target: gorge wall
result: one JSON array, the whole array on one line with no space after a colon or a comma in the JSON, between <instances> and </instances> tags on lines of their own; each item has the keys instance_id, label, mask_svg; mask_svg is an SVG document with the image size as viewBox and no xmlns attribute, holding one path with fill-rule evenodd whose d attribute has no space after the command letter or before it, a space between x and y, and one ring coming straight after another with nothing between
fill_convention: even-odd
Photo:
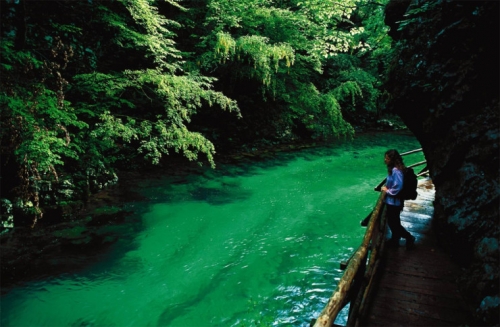
<instances>
[{"instance_id":1,"label":"gorge wall","mask_svg":"<svg viewBox=\"0 0 500 327\"><path fill-rule=\"evenodd\" d=\"M459 281L464 296L474 308L479 325L499 325L499 238L500 234L499 221L499 167L499 1L441 1L391 0L386 8L386 23L390 28L397 54L393 62L387 86L392 96L390 108L399 115L421 143L436 190L434 222L440 244L464 267L462 277Z\"/></svg>"}]
</instances>

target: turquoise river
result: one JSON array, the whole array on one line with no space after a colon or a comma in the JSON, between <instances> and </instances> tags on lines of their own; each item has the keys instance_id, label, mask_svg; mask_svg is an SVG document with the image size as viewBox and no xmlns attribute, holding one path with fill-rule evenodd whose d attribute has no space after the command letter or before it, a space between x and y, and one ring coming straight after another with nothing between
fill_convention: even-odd
<instances>
[{"instance_id":1,"label":"turquoise river","mask_svg":"<svg viewBox=\"0 0 500 327\"><path fill-rule=\"evenodd\" d=\"M359 245L365 232L359 223L372 209L379 194L372 189L386 176L383 155L388 148L395 148L403 152L421 147L412 134L398 133L359 134L353 141L336 142L332 145L291 152L277 153L271 158L228 165L219 164L215 170L207 169L201 173L178 178L168 177L152 181L145 180L136 189L147 199L124 204L124 209L133 211L125 224L123 235L98 262L92 262L81 272L64 274L28 283L13 289L1 298L1 327L21 327L96 326L136 327L149 326L308 326L326 304L342 274L338 263L348 258ZM406 156L406 165L422 160L423 154ZM345 325L345 312L336 323Z\"/></svg>"}]
</instances>

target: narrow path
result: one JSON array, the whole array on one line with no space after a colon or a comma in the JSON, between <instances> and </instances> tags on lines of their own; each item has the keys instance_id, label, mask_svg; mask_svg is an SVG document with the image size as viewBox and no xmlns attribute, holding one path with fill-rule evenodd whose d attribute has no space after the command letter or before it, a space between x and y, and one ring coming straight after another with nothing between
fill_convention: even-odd
<instances>
[{"instance_id":1,"label":"narrow path","mask_svg":"<svg viewBox=\"0 0 500 327\"><path fill-rule=\"evenodd\" d=\"M461 270L437 244L434 232L431 227L433 214L434 186L430 180L419 181L418 191L419 195L415 201L406 201L401 217L403 226L416 238L415 249L408 251L404 246L404 239L399 248L389 248L385 250L384 263L364 326L463 326L470 325L471 315L458 291L456 279Z\"/></svg>"}]
</instances>

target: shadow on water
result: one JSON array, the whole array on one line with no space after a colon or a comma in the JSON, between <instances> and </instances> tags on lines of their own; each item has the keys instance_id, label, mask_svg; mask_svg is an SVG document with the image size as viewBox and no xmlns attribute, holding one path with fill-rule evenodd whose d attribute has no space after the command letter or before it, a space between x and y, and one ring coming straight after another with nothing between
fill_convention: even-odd
<instances>
[{"instance_id":1,"label":"shadow on water","mask_svg":"<svg viewBox=\"0 0 500 327\"><path fill-rule=\"evenodd\" d=\"M191 192L192 199L196 201L202 201L206 202L211 205L223 205L228 204L233 202L242 201L250 197L252 193L241 188L236 185L232 185L227 183L222 183L220 187L205 187L201 186L197 188Z\"/></svg>"},{"instance_id":2,"label":"shadow on water","mask_svg":"<svg viewBox=\"0 0 500 327\"><path fill-rule=\"evenodd\" d=\"M287 167L288 163L299 158L309 161L317 160L318 156L326 155L324 151L319 150L315 153L313 149L308 149L297 152L291 152L275 154L273 156L245 158L240 159L238 162L229 164L219 164L215 170L208 168L200 169L200 173L187 176L177 177L171 178L167 177L152 181L146 181L141 188L148 191L142 194L147 198L147 202L151 204L160 203L177 203L194 201L201 202L205 202L209 204L218 206L247 200L253 193L247 189L243 188L240 183L230 179L235 178L254 176L261 174L263 170Z\"/></svg>"}]
</instances>

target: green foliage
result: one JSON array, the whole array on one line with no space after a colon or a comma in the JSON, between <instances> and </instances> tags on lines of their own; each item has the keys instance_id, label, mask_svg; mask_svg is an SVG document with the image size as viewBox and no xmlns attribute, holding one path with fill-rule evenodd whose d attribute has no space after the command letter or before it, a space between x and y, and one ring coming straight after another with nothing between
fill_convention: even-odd
<instances>
[{"instance_id":1,"label":"green foliage","mask_svg":"<svg viewBox=\"0 0 500 327\"><path fill-rule=\"evenodd\" d=\"M169 153L181 153L189 160L201 162L204 155L211 166L215 165L215 146L206 135L216 135L208 123L219 118L212 107L233 113L224 128L239 133L243 124L267 139L278 138L298 126L304 126L316 138L352 136L354 130L344 117L355 111L375 111L382 93L380 76L391 54L390 39L383 21L383 4L372 1L307 0L303 1L239 0L209 0L189 2L192 8L183 8L178 1L124 0L97 0L74 2L25 1L21 3L13 1L2 2L0 84L2 157L17 160L25 197L37 198L28 192L31 181L49 173L57 178L59 170L78 171L103 165L110 168L139 156L154 164L161 163ZM201 114L209 118L193 124L193 119ZM241 107L245 107L244 118L239 120Z\"/></svg>"},{"instance_id":2,"label":"green foliage","mask_svg":"<svg viewBox=\"0 0 500 327\"><path fill-rule=\"evenodd\" d=\"M124 25L117 26L129 37L131 44L137 46L146 48L149 55L153 58L153 62L157 65L158 69L165 69L171 73L175 72L180 66L178 61L182 58L177 50L174 46L174 42L172 39L173 33L165 27L169 25L177 26L176 21L168 20L163 16L158 14L157 8L151 5L149 0L136 0L132 1L121 1L126 6L135 22L144 28L145 32L131 29ZM175 59L173 63L169 62L170 59Z\"/></svg>"},{"instance_id":3,"label":"green foliage","mask_svg":"<svg viewBox=\"0 0 500 327\"><path fill-rule=\"evenodd\" d=\"M55 171L55 167L63 164L64 158L78 158L80 148L75 144L70 144L71 138L68 128L73 127L80 129L88 126L85 122L79 121L70 103L64 100L59 90L48 89L46 81L49 77L48 65L30 56L28 52L14 51L12 41L3 38L0 42L3 54L2 61L2 88L0 94L0 105L2 109L2 123L1 135L2 141L2 151L4 155L14 154L22 164L25 170L35 171L37 175ZM56 82L61 84L65 81L59 77Z\"/></svg>"},{"instance_id":4,"label":"green foliage","mask_svg":"<svg viewBox=\"0 0 500 327\"><path fill-rule=\"evenodd\" d=\"M291 100L291 108L293 112L290 119L298 119L304 123L307 128L313 132L313 137L318 138L327 138L331 136L338 137L352 137L354 134L354 130L350 124L343 119L341 107L334 93L332 92L324 94L320 93L312 83L296 91L296 97Z\"/></svg>"},{"instance_id":5,"label":"green foliage","mask_svg":"<svg viewBox=\"0 0 500 327\"><path fill-rule=\"evenodd\" d=\"M162 16L150 0L105 1L71 3L68 7L65 2L47 6L43 1L26 3L23 8L14 2L7 4L12 15L20 18L2 21L4 34L0 40L2 55L0 66L2 75L0 97L2 121L2 156L18 161L18 173L23 182L17 193L26 199L32 199L38 207L38 195L30 191L30 184L51 172L57 180L57 171L70 162L79 166L70 169L83 170L89 167L110 166L135 152L141 154L152 163L158 164L163 155L173 151L183 153L187 159L199 161L199 154L205 154L210 165L215 166L213 144L200 133L189 130L186 125L197 111L204 106L216 106L238 114L239 110L235 101L214 90L211 84L216 80L193 73L184 73L182 57L173 40L174 33L167 28L180 25ZM38 19L31 25L30 33L20 34L16 22L24 20L24 15L33 15ZM69 8L76 10L67 12L71 16L59 15L57 11ZM88 30L90 18L99 30ZM126 62L112 60L113 57L134 59ZM46 11L48 16L39 15L38 10ZM182 10L173 0L167 2Z\"/></svg>"},{"instance_id":6,"label":"green foliage","mask_svg":"<svg viewBox=\"0 0 500 327\"><path fill-rule=\"evenodd\" d=\"M27 213L33 216L33 226L43 214L40 204L37 188L33 186L44 176L51 175L56 181L58 177L56 167L64 165L65 160L69 158L77 159L81 150L78 144L71 143L71 136L69 129L81 129L87 127L86 123L79 120L69 102L65 100L62 90L67 81L60 75L71 54L59 41L45 39L51 47L52 58L43 60L36 58L28 51L16 51L13 40L3 36L0 40L0 46L3 55L1 60L0 73L3 77L0 82L1 148L2 163L13 161L17 161L17 171L8 174L16 174L21 182L16 185L12 185L16 195L21 197L24 202L32 204Z\"/></svg>"},{"instance_id":7,"label":"green foliage","mask_svg":"<svg viewBox=\"0 0 500 327\"><path fill-rule=\"evenodd\" d=\"M380 93L379 86L382 82L369 72L359 68L360 60L352 56L344 54L339 55L330 59L326 71L331 77L324 85L325 89L331 90L341 105L344 112L351 112L356 110L361 103L363 110L368 111L375 111Z\"/></svg>"},{"instance_id":8,"label":"green foliage","mask_svg":"<svg viewBox=\"0 0 500 327\"><path fill-rule=\"evenodd\" d=\"M96 124L97 128L90 136L96 138L106 140L110 145L112 139L120 138L124 141L129 143L133 140L138 140L140 145L136 150L140 153L145 153L145 158L149 159L155 164L159 163L162 154L168 154L170 148L177 152L181 152L190 160L197 160L200 152L205 154L210 164L214 166L213 155L215 151L212 143L199 133L191 132L185 127L185 122L189 122L191 116L202 106L205 100L209 106L215 104L228 111L238 111L238 107L234 101L211 89L212 79L191 74L175 75L176 71L180 70L181 61L168 62L170 58L180 59L179 53L173 46L172 33L163 26L174 23L165 19L146 1L127 1L126 3L134 20L146 30L144 37L137 37L130 40L140 47L147 44L147 51L152 58L156 68L137 70L125 70L120 74L113 74L119 78L106 79L113 85L105 90L114 100L112 105L99 116L103 123ZM123 114L122 105L137 110L140 104L141 115L133 115L124 124L119 116ZM124 92L133 92L139 103L135 103L131 100L121 98ZM154 97L154 101L145 107L143 95ZM142 120L140 124L135 124L135 116ZM92 76L80 76L89 82ZM137 31L127 32L127 35L136 35ZM121 26L121 30L128 30L128 26Z\"/></svg>"},{"instance_id":9,"label":"green foliage","mask_svg":"<svg viewBox=\"0 0 500 327\"><path fill-rule=\"evenodd\" d=\"M284 60L285 66L289 68L294 62L294 51L290 45L286 44L274 44L270 45L268 38L255 35L249 36L242 36L236 41L227 33L221 32L217 34L217 41L215 47L215 52L221 62L226 62L226 60L248 60L248 64L253 65L252 75L261 80L263 85L270 86L273 72L278 72L280 61Z\"/></svg>"},{"instance_id":10,"label":"green foliage","mask_svg":"<svg viewBox=\"0 0 500 327\"><path fill-rule=\"evenodd\" d=\"M121 119L106 113L101 116L102 121L93 132L91 136L97 139L101 139L110 143L108 144L114 144L113 140L120 139L127 142L134 140L140 140L140 145L137 152L145 154L145 158L151 160L154 164L158 164L163 154L168 154L170 149L174 149L175 152L182 152L190 161L197 160L200 152L206 155L213 168L215 165L213 156L215 152L214 145L199 133L189 131L184 125L178 126L166 120L158 120L154 122L148 121L144 121L137 123L135 119L129 117L125 123Z\"/></svg>"},{"instance_id":11,"label":"green foliage","mask_svg":"<svg viewBox=\"0 0 500 327\"><path fill-rule=\"evenodd\" d=\"M260 92L263 96L269 120L280 122L281 130L289 128L299 122L307 127L315 136L328 137L351 133L342 116L331 115L331 107L341 112L365 111L370 112L377 111L381 94L380 67L385 68L384 62L390 49L390 39L386 34L388 30L383 23L383 2L363 1L312 0L293 2L242 1L209 0L206 15L201 19L206 29L197 31L200 42L195 56L198 68L216 75L220 81L233 85L243 85L245 80L260 82ZM348 67L336 70L337 62L351 56ZM322 98L335 98L337 106L325 107ZM248 111L243 114L248 119L261 119L262 115L252 112L250 118ZM338 127L330 128L330 123L338 123ZM325 125L322 119L329 120ZM377 55L371 55L375 49Z\"/></svg>"},{"instance_id":12,"label":"green foliage","mask_svg":"<svg viewBox=\"0 0 500 327\"><path fill-rule=\"evenodd\" d=\"M313 27L314 38L314 42L311 43L313 51L326 58L333 55L334 56L339 53L346 52L358 46L355 36L363 31L364 27L358 27L350 20L353 13L357 8L359 2L351 0L344 1L332 0L305 0L297 3L300 9L299 12L307 17Z\"/></svg>"},{"instance_id":13,"label":"green foliage","mask_svg":"<svg viewBox=\"0 0 500 327\"><path fill-rule=\"evenodd\" d=\"M99 116L100 122L96 123L95 128L87 137L101 142L101 151L109 152L113 150L117 140L130 144L137 140L139 145L136 150L143 155L154 164L158 164L163 154L168 154L170 148L177 152L181 152L190 160L198 160L198 153L205 153L209 162L214 167L213 155L215 152L213 144L199 133L189 131L184 125L202 104L217 105L225 110L238 112L238 108L234 101L211 89L211 83L213 79L201 76L189 75L180 76L165 74L156 68L139 71L125 71L119 79L108 75L100 74L81 75L76 78L80 93L84 91L97 96L105 92L105 96L109 101L94 104L85 104L85 111L89 113L101 112ZM155 99L147 104L142 102L133 103L132 98L143 97L146 93ZM130 100L122 97L125 93L129 94Z\"/></svg>"},{"instance_id":14,"label":"green foliage","mask_svg":"<svg viewBox=\"0 0 500 327\"><path fill-rule=\"evenodd\" d=\"M363 97L362 92L360 87L358 83L355 81L350 80L350 81L343 82L336 88L332 91L333 96L337 99L344 99L350 97L352 105L355 105L356 99L356 97Z\"/></svg>"}]
</instances>

